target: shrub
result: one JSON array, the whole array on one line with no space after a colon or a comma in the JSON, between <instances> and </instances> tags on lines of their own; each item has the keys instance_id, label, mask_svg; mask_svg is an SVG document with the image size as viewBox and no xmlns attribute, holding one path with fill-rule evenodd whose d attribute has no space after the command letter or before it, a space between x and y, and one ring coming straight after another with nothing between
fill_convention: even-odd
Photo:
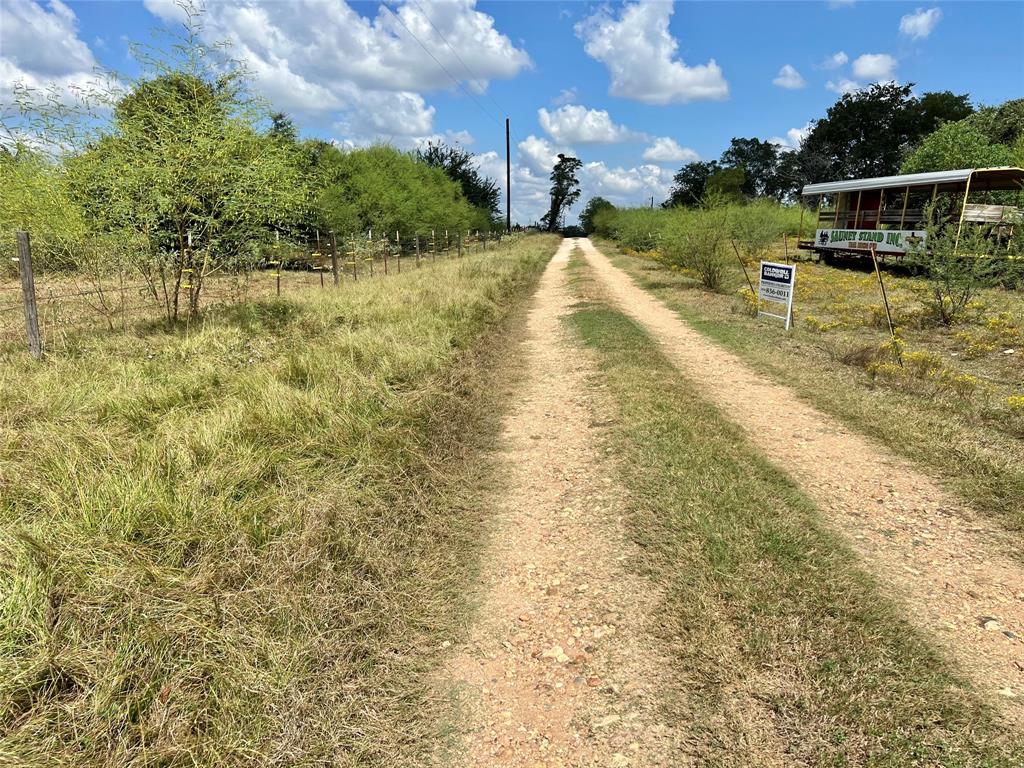
<instances>
[{"instance_id":1,"label":"shrub","mask_svg":"<svg viewBox=\"0 0 1024 768\"><path fill-rule=\"evenodd\" d=\"M747 205L730 207L728 211L728 224L729 234L747 263L764 260L772 248L781 238L785 229L780 205L769 201L756 201Z\"/></svg>"},{"instance_id":2,"label":"shrub","mask_svg":"<svg viewBox=\"0 0 1024 768\"><path fill-rule=\"evenodd\" d=\"M928 284L928 289L920 294L926 311L934 321L946 326L951 326L958 322L979 289L1004 282L1019 268L1012 259L1013 252L1004 245L1000 245L991 228L971 225L958 228L958 222L946 217L937 216L937 209L933 206L928 209L927 248L914 255L913 261L920 269Z\"/></svg>"},{"instance_id":3,"label":"shrub","mask_svg":"<svg viewBox=\"0 0 1024 768\"><path fill-rule=\"evenodd\" d=\"M671 216L663 247L663 259L670 265L692 269L706 288L713 291L720 291L725 288L728 274L728 262L723 253L723 246L726 235L727 207L713 207L696 211L675 210Z\"/></svg>"}]
</instances>

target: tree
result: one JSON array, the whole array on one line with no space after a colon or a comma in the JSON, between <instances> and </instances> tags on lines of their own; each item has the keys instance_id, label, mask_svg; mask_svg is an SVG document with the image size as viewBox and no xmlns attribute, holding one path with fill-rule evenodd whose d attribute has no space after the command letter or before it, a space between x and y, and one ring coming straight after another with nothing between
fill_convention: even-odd
<instances>
[{"instance_id":1,"label":"tree","mask_svg":"<svg viewBox=\"0 0 1024 768\"><path fill-rule=\"evenodd\" d=\"M428 143L427 148L418 150L417 157L426 164L443 170L448 177L460 185L464 196L470 204L487 212L491 218L500 218L500 191L497 182L481 174L473 154L458 146L451 146L440 143Z\"/></svg>"},{"instance_id":2,"label":"tree","mask_svg":"<svg viewBox=\"0 0 1024 768\"><path fill-rule=\"evenodd\" d=\"M901 169L901 173L917 173L922 172L1011 165L1014 160L1013 154L1009 147L990 143L985 135L965 121L944 124L924 139L920 146L907 158Z\"/></svg>"},{"instance_id":3,"label":"tree","mask_svg":"<svg viewBox=\"0 0 1024 768\"><path fill-rule=\"evenodd\" d=\"M86 226L83 209L71 198L68 189L67 177L57 163L23 145L18 145L9 150L0 151L0 229L5 235L0 241L0 273L17 269L11 259L15 257L12 231L21 229L31 233L33 248L33 260L38 267L45 269L73 268L82 254L82 242L85 236Z\"/></svg>"},{"instance_id":4,"label":"tree","mask_svg":"<svg viewBox=\"0 0 1024 768\"><path fill-rule=\"evenodd\" d=\"M984 107L965 119L967 123L985 135L991 143L1012 146L1024 135L1024 98L1007 101L996 107Z\"/></svg>"},{"instance_id":5,"label":"tree","mask_svg":"<svg viewBox=\"0 0 1024 768\"><path fill-rule=\"evenodd\" d=\"M560 153L551 173L550 205L549 210L541 220L541 226L549 232L555 232L559 230L565 211L573 205L581 194L578 179L576 174L583 164L577 158L565 155Z\"/></svg>"},{"instance_id":6,"label":"tree","mask_svg":"<svg viewBox=\"0 0 1024 768\"><path fill-rule=\"evenodd\" d=\"M298 141L298 130L292 118L283 112L275 112L270 115L271 125L268 135L290 144L296 144Z\"/></svg>"},{"instance_id":7,"label":"tree","mask_svg":"<svg viewBox=\"0 0 1024 768\"><path fill-rule=\"evenodd\" d=\"M769 197L780 201L788 194L789 185L780 174L780 164L784 155L790 153L769 142L754 138L733 138L721 157L720 165L727 168L741 168L744 175L742 194L748 197Z\"/></svg>"},{"instance_id":8,"label":"tree","mask_svg":"<svg viewBox=\"0 0 1024 768\"><path fill-rule=\"evenodd\" d=\"M720 168L716 161L694 161L683 166L674 176L669 199L664 202L662 207L669 208L678 206L691 207L697 206L704 195L709 177Z\"/></svg>"},{"instance_id":9,"label":"tree","mask_svg":"<svg viewBox=\"0 0 1024 768\"><path fill-rule=\"evenodd\" d=\"M731 168L721 168L715 171L707 180L705 196L709 194L713 195L725 202L740 202L743 197L743 190L746 183L745 173L743 167L735 167Z\"/></svg>"},{"instance_id":10,"label":"tree","mask_svg":"<svg viewBox=\"0 0 1024 768\"><path fill-rule=\"evenodd\" d=\"M802 182L890 175L897 173L904 159L917 143L942 121L958 118L970 109L967 95L958 96L948 92L924 94L920 99L913 94L913 84L900 85L891 82L875 84L866 89L843 95L827 112L826 117L816 122L801 144L797 160Z\"/></svg>"},{"instance_id":11,"label":"tree","mask_svg":"<svg viewBox=\"0 0 1024 768\"><path fill-rule=\"evenodd\" d=\"M585 233L589 235L595 231L595 217L603 211L616 208L611 202L599 196L595 196L589 200L579 217L580 225Z\"/></svg>"},{"instance_id":12,"label":"tree","mask_svg":"<svg viewBox=\"0 0 1024 768\"><path fill-rule=\"evenodd\" d=\"M323 228L346 234L373 232L393 234L397 230L408 237L433 230L451 230L452 234L462 229L486 227L490 217L486 212L470 205L463 195L459 184L448 177L442 169L420 162L415 154L405 153L385 144L344 152L333 149L323 155L322 183L314 203Z\"/></svg>"},{"instance_id":13,"label":"tree","mask_svg":"<svg viewBox=\"0 0 1024 768\"><path fill-rule=\"evenodd\" d=\"M177 42L170 62L141 57L144 75L114 106L111 129L67 163L70 185L94 229L132 240L131 259L150 285L153 296L164 305L168 322L177 321L183 298L190 314L197 313L204 284L209 275L255 263L275 224L289 220L302 205L305 195L290 148L256 130L269 117L249 95L241 68L201 42L192 16L184 37Z\"/></svg>"},{"instance_id":14,"label":"tree","mask_svg":"<svg viewBox=\"0 0 1024 768\"><path fill-rule=\"evenodd\" d=\"M918 100L915 108L917 116L915 121L919 136L927 136L944 124L961 121L974 113L974 109L970 102L968 94L955 94L950 91L924 93Z\"/></svg>"}]
</instances>

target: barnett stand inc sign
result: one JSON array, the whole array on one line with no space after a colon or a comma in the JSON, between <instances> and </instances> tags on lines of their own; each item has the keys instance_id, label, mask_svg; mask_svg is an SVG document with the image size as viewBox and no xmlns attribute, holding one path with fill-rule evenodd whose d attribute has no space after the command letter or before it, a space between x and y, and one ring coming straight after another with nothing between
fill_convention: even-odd
<instances>
[{"instance_id":1,"label":"barnett stand inc sign","mask_svg":"<svg viewBox=\"0 0 1024 768\"><path fill-rule=\"evenodd\" d=\"M758 316L765 316L783 320L786 331L790 329L792 317L792 306L794 294L796 266L789 264L782 264L770 262L760 262L760 277L758 291ZM777 304L784 304L786 308L785 316L761 310L761 301Z\"/></svg>"},{"instance_id":2,"label":"barnett stand inc sign","mask_svg":"<svg viewBox=\"0 0 1024 768\"><path fill-rule=\"evenodd\" d=\"M817 229L815 247L828 249L871 251L872 246L878 254L902 254L913 253L925 246L927 235L926 231L912 230L877 230Z\"/></svg>"}]
</instances>

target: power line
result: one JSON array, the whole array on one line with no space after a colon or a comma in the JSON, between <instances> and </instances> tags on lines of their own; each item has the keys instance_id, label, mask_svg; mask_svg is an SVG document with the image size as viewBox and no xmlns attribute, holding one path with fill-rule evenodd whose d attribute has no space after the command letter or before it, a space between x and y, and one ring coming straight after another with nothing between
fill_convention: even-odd
<instances>
[{"instance_id":1,"label":"power line","mask_svg":"<svg viewBox=\"0 0 1024 768\"><path fill-rule=\"evenodd\" d=\"M418 37L411 30L401 17L385 4L382 6L389 11L409 34L466 95L470 97L483 113L500 126L503 122L494 116L477 98L474 94L465 87L460 80L453 75Z\"/></svg>"},{"instance_id":2,"label":"power line","mask_svg":"<svg viewBox=\"0 0 1024 768\"><path fill-rule=\"evenodd\" d=\"M450 50L465 70L472 80L479 82L484 79L477 76L469 66L462 58L454 47L442 32L430 18L418 0L412 0L422 15ZM497 107L500 114L509 114L488 90L485 93Z\"/></svg>"}]
</instances>

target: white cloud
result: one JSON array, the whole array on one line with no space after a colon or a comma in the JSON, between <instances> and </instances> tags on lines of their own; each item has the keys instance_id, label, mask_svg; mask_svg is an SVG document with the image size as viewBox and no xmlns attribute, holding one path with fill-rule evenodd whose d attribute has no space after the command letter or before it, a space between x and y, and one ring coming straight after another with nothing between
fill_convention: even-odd
<instances>
[{"instance_id":1,"label":"white cloud","mask_svg":"<svg viewBox=\"0 0 1024 768\"><path fill-rule=\"evenodd\" d=\"M598 195L607 199L617 205L648 205L653 195L656 205L668 197L674 174L673 170L650 164L627 168L617 167L611 168L600 162L586 162L580 172L581 198L574 211L576 215L589 198Z\"/></svg>"},{"instance_id":2,"label":"white cloud","mask_svg":"<svg viewBox=\"0 0 1024 768\"><path fill-rule=\"evenodd\" d=\"M826 58L822 63L822 68L827 69L836 69L845 65L849 60L848 55L843 51L839 51Z\"/></svg>"},{"instance_id":3,"label":"white cloud","mask_svg":"<svg viewBox=\"0 0 1024 768\"><path fill-rule=\"evenodd\" d=\"M800 143L810 133L811 124L809 123L802 128L790 128L786 133L786 137L781 137L777 136L769 138L768 141L775 144L781 148L793 150L799 149Z\"/></svg>"},{"instance_id":4,"label":"white cloud","mask_svg":"<svg viewBox=\"0 0 1024 768\"><path fill-rule=\"evenodd\" d=\"M699 160L699 156L694 150L680 145L670 137L658 137L643 153L643 159L655 163L668 163L691 162Z\"/></svg>"},{"instance_id":5,"label":"white cloud","mask_svg":"<svg viewBox=\"0 0 1024 768\"><path fill-rule=\"evenodd\" d=\"M579 97L578 90L575 86L570 88L562 90L557 97L552 98L551 103L555 106L560 106L577 102Z\"/></svg>"},{"instance_id":6,"label":"white cloud","mask_svg":"<svg viewBox=\"0 0 1024 768\"><path fill-rule=\"evenodd\" d=\"M855 81L845 78L841 78L837 81L828 80L826 84L826 89L833 92L841 95L855 92L861 88L861 84Z\"/></svg>"},{"instance_id":7,"label":"white cloud","mask_svg":"<svg viewBox=\"0 0 1024 768\"><path fill-rule=\"evenodd\" d=\"M928 37L942 18L942 11L936 7L926 10L920 8L916 9L914 13L905 15L901 18L899 28L900 33L914 39L922 39Z\"/></svg>"},{"instance_id":8,"label":"white cloud","mask_svg":"<svg viewBox=\"0 0 1024 768\"><path fill-rule=\"evenodd\" d=\"M229 40L233 45L233 55L246 61L261 93L282 109L308 113L341 112L341 125L383 136L423 136L431 132L434 110L424 102L422 94L440 90L455 90L452 75L472 92L483 93L492 79L511 78L532 64L527 54L494 28L494 18L475 9L475 0L403 3L394 10L380 4L374 17L367 19L342 0L293 0L287 3L240 0L234 3L209 3L203 21L205 40ZM144 0L148 10L166 20L180 20L180 11L168 0Z\"/></svg>"},{"instance_id":9,"label":"white cloud","mask_svg":"<svg viewBox=\"0 0 1024 768\"><path fill-rule=\"evenodd\" d=\"M799 89L806 86L806 82L797 70L790 64L785 64L780 70L778 74L773 80L774 85L787 89Z\"/></svg>"},{"instance_id":10,"label":"white cloud","mask_svg":"<svg viewBox=\"0 0 1024 768\"><path fill-rule=\"evenodd\" d=\"M98 79L95 73L98 64L87 44L78 37L78 21L73 11L59 0L51 0L48 9L30 0L5 0L0 5L0 29L2 33L2 47L0 51L0 88L8 95L17 81L32 89L43 91L55 87L67 101L72 98L70 91L87 88Z\"/></svg>"},{"instance_id":11,"label":"white cloud","mask_svg":"<svg viewBox=\"0 0 1024 768\"><path fill-rule=\"evenodd\" d=\"M702 65L689 66L676 57L678 44L669 31L669 19L673 11L672 3L638 3L624 5L617 19L606 6L574 26L576 33L584 43L584 49L589 56L605 64L611 77L609 91L611 95L652 104L680 103L696 100L722 100L729 96L729 88L721 69L713 59Z\"/></svg>"},{"instance_id":12,"label":"white cloud","mask_svg":"<svg viewBox=\"0 0 1024 768\"><path fill-rule=\"evenodd\" d=\"M615 124L607 111L590 109L577 105L567 105L550 112L543 107L538 110L538 119L541 126L555 141L568 144L606 144L627 141L638 135L624 126Z\"/></svg>"},{"instance_id":13,"label":"white cloud","mask_svg":"<svg viewBox=\"0 0 1024 768\"><path fill-rule=\"evenodd\" d=\"M557 155L561 152L566 153L567 149L554 147L545 139L537 137L532 134L518 144L519 159L528 170L546 177L551 171L557 159Z\"/></svg>"},{"instance_id":14,"label":"white cloud","mask_svg":"<svg viewBox=\"0 0 1024 768\"><path fill-rule=\"evenodd\" d=\"M853 73L855 77L874 82L890 80L893 78L893 72L897 65L897 60L889 54L882 53L880 54L864 54L855 59L852 65Z\"/></svg>"}]
</instances>

